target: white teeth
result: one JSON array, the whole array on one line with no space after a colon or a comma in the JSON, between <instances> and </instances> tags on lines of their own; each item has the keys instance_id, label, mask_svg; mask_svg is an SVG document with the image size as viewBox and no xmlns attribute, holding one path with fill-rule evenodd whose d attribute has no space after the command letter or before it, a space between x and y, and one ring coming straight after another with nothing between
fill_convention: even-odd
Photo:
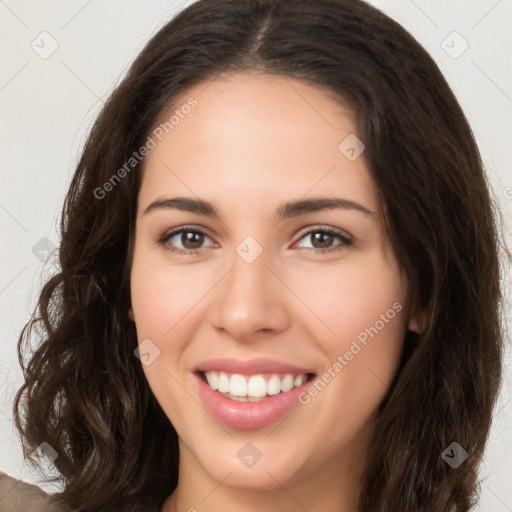
<instances>
[{"instance_id":1,"label":"white teeth","mask_svg":"<svg viewBox=\"0 0 512 512\"><path fill-rule=\"evenodd\" d=\"M237 374L233 374L230 379L229 392L231 395L243 397L243 396L247 396L247 382L245 378L241 375Z\"/></svg>"},{"instance_id":2,"label":"white teeth","mask_svg":"<svg viewBox=\"0 0 512 512\"><path fill-rule=\"evenodd\" d=\"M259 375L255 375L257 376L252 376L249 380L247 388L247 395L251 397L264 397L267 392L267 387L265 379Z\"/></svg>"},{"instance_id":3,"label":"white teeth","mask_svg":"<svg viewBox=\"0 0 512 512\"><path fill-rule=\"evenodd\" d=\"M218 379L217 388L219 392L224 393L228 392L229 391L230 383L228 378L226 374L224 373L220 373ZM208 373L216 373L214 372L205 372Z\"/></svg>"},{"instance_id":4,"label":"white teeth","mask_svg":"<svg viewBox=\"0 0 512 512\"><path fill-rule=\"evenodd\" d=\"M224 372L209 371L204 373L207 381L209 385L213 390L217 390L221 393L228 393L236 399L235 397L239 397L239 401L254 401L250 398L258 399L270 395L275 395L281 392L287 392L294 388L302 385L307 379L307 374L303 374L295 376L290 374L285 375L282 379L276 374L272 375L268 381L261 375L254 375L250 377L237 374L233 374L230 376Z\"/></svg>"},{"instance_id":5,"label":"white teeth","mask_svg":"<svg viewBox=\"0 0 512 512\"><path fill-rule=\"evenodd\" d=\"M275 395L281 392L281 381L279 377L280 376L274 375L269 379L267 386L267 393L270 395Z\"/></svg>"},{"instance_id":6,"label":"white teeth","mask_svg":"<svg viewBox=\"0 0 512 512\"><path fill-rule=\"evenodd\" d=\"M297 376L294 381L294 387L298 387L304 383L308 377L304 374Z\"/></svg>"},{"instance_id":7,"label":"white teeth","mask_svg":"<svg viewBox=\"0 0 512 512\"><path fill-rule=\"evenodd\" d=\"M217 373L213 372L208 372L205 374L209 385L213 390L217 390L218 388L218 377Z\"/></svg>"},{"instance_id":8,"label":"white teeth","mask_svg":"<svg viewBox=\"0 0 512 512\"><path fill-rule=\"evenodd\" d=\"M287 392L294 388L294 377L291 375L286 375L284 379L282 380L281 385L281 391L283 392Z\"/></svg>"}]
</instances>

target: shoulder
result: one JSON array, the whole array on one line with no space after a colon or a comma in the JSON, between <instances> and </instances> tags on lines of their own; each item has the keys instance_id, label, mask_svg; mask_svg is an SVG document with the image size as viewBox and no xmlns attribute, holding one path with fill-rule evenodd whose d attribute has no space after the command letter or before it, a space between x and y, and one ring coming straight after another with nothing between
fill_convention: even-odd
<instances>
[{"instance_id":1,"label":"shoulder","mask_svg":"<svg viewBox=\"0 0 512 512\"><path fill-rule=\"evenodd\" d=\"M42 512L67 512L63 508L55 503L51 496L35 485L20 481L0 471L0 512L31 512L35 511Z\"/></svg>"}]
</instances>

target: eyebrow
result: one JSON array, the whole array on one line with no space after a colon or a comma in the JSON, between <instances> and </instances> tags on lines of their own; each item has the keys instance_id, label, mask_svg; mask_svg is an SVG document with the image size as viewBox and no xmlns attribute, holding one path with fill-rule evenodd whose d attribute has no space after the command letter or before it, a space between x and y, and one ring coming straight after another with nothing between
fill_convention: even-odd
<instances>
[{"instance_id":1,"label":"eyebrow","mask_svg":"<svg viewBox=\"0 0 512 512\"><path fill-rule=\"evenodd\" d=\"M373 218L377 214L364 206L354 201L341 198L328 198L320 197L310 199L290 201L283 204L276 210L276 218L279 220L296 217L304 214L333 209L342 209L355 210ZM219 219L220 221L220 215L215 206L208 202L203 200L184 197L177 197L173 198L161 198L154 201L148 205L143 214L145 215L155 211L174 209L193 213Z\"/></svg>"}]
</instances>

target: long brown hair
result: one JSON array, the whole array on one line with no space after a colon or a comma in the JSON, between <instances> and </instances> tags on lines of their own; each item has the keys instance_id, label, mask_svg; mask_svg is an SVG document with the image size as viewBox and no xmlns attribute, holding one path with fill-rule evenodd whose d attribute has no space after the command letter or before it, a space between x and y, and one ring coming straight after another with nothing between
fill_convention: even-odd
<instances>
[{"instance_id":1,"label":"long brown hair","mask_svg":"<svg viewBox=\"0 0 512 512\"><path fill-rule=\"evenodd\" d=\"M121 180L111 179L144 143L163 112L170 110L175 98L190 86L228 72L259 70L272 75L301 79L349 105L356 113L370 171L385 209L386 234L412 290L413 309L425 312L426 328L419 334L407 331L400 368L380 408L368 455L359 501L359 511L467 512L477 497L478 467L483 455L502 372L503 328L501 322L499 208L493 199L474 137L456 98L432 58L406 30L378 10L359 0L200 0L180 12L149 41L105 105L89 135L65 199L60 226L59 271L43 285L35 312L19 336L18 353L26 380L14 399L14 416L26 456L44 441L59 454L54 463L65 489L55 497L68 508L79 511L158 511L178 483L178 435L153 395L134 352L137 346L136 329L127 314L130 303L130 273L135 215L143 161L125 169ZM467 459L455 470L440 455L454 441L467 452ZM37 325L41 342L25 364L23 360L23 342Z\"/></svg>"}]
</instances>

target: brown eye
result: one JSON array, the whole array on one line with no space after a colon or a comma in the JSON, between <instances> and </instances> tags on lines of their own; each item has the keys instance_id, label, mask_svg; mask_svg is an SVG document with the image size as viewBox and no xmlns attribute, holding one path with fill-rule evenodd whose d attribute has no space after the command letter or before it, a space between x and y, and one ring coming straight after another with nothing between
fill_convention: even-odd
<instances>
[{"instance_id":1,"label":"brown eye","mask_svg":"<svg viewBox=\"0 0 512 512\"><path fill-rule=\"evenodd\" d=\"M169 251L178 253L179 254L195 254L201 251L205 238L210 238L200 230L188 228L184 227L165 234L158 240L158 244L166 247ZM178 246L181 244L182 248Z\"/></svg>"},{"instance_id":2,"label":"brown eye","mask_svg":"<svg viewBox=\"0 0 512 512\"><path fill-rule=\"evenodd\" d=\"M205 239L211 239L202 230L183 227L167 233L166 233L158 240L158 244L163 246L168 250L179 254L188 255L196 254L202 251ZM352 245L352 239L343 232L328 227L313 229L303 234L300 239L309 237L311 241L312 247L305 247L305 248L321 254L335 252ZM333 247L332 245L337 240L342 241ZM182 247L179 247L180 243Z\"/></svg>"},{"instance_id":3,"label":"brown eye","mask_svg":"<svg viewBox=\"0 0 512 512\"><path fill-rule=\"evenodd\" d=\"M345 233L331 228L317 228L307 232L302 235L301 239L310 237L312 248L306 247L307 248L319 253L328 253L342 250L344 247L351 246L353 242ZM342 242L332 248L332 244L337 239Z\"/></svg>"},{"instance_id":4,"label":"brown eye","mask_svg":"<svg viewBox=\"0 0 512 512\"><path fill-rule=\"evenodd\" d=\"M195 249L199 248L202 244L204 240L204 234L199 232L191 231L182 231L180 241L186 249Z\"/></svg>"}]
</instances>

